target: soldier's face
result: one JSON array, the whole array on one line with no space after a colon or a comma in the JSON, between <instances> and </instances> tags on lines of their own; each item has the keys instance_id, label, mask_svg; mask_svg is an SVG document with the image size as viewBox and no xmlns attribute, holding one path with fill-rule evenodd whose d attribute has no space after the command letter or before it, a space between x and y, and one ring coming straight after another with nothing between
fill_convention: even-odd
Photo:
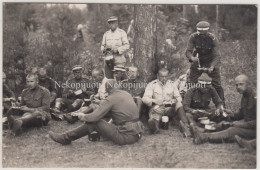
<instances>
[{"instance_id":1,"label":"soldier's face","mask_svg":"<svg viewBox=\"0 0 260 170\"><path fill-rule=\"evenodd\" d=\"M168 72L159 72L158 77L159 81L163 83L164 85L166 83L169 77Z\"/></svg>"},{"instance_id":2,"label":"soldier's face","mask_svg":"<svg viewBox=\"0 0 260 170\"><path fill-rule=\"evenodd\" d=\"M27 77L26 80L27 85L29 89L35 89L36 85L37 87L38 81L35 77L31 76L32 77Z\"/></svg>"},{"instance_id":3,"label":"soldier's face","mask_svg":"<svg viewBox=\"0 0 260 170\"><path fill-rule=\"evenodd\" d=\"M118 27L118 22L116 21L111 21L107 24L109 24L109 28L113 31Z\"/></svg>"},{"instance_id":4,"label":"soldier's face","mask_svg":"<svg viewBox=\"0 0 260 170\"><path fill-rule=\"evenodd\" d=\"M246 90L248 86L247 82L245 80L241 79L237 79L235 80L236 82L236 89L238 93L243 94Z\"/></svg>"},{"instance_id":5,"label":"soldier's face","mask_svg":"<svg viewBox=\"0 0 260 170\"><path fill-rule=\"evenodd\" d=\"M207 30L196 30L200 33L198 34L205 34L209 31Z\"/></svg>"},{"instance_id":6,"label":"soldier's face","mask_svg":"<svg viewBox=\"0 0 260 170\"><path fill-rule=\"evenodd\" d=\"M73 71L73 72L75 79L81 79L82 75L82 71L80 70L77 70Z\"/></svg>"},{"instance_id":7,"label":"soldier's face","mask_svg":"<svg viewBox=\"0 0 260 170\"><path fill-rule=\"evenodd\" d=\"M128 73L128 77L131 79L135 80L137 76L138 71L136 70L129 70Z\"/></svg>"},{"instance_id":8,"label":"soldier's face","mask_svg":"<svg viewBox=\"0 0 260 170\"><path fill-rule=\"evenodd\" d=\"M103 77L103 73L98 72L94 71L93 73L92 71L92 77L95 83L96 82L102 82L104 75Z\"/></svg>"},{"instance_id":9,"label":"soldier's face","mask_svg":"<svg viewBox=\"0 0 260 170\"><path fill-rule=\"evenodd\" d=\"M202 87L198 89L204 94L208 93L209 91L209 85L205 86L204 88Z\"/></svg>"},{"instance_id":10,"label":"soldier's face","mask_svg":"<svg viewBox=\"0 0 260 170\"><path fill-rule=\"evenodd\" d=\"M122 77L122 75L123 73L119 71L115 71L114 74L114 79L118 81L120 81Z\"/></svg>"}]
</instances>

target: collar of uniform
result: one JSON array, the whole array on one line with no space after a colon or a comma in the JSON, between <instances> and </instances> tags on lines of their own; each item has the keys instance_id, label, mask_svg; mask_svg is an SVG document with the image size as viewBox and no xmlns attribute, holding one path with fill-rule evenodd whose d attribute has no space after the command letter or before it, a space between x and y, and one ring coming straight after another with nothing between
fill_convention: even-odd
<instances>
[{"instance_id":1,"label":"collar of uniform","mask_svg":"<svg viewBox=\"0 0 260 170\"><path fill-rule=\"evenodd\" d=\"M109 32L110 30L110 33L114 33L118 31L118 26L113 32L110 28Z\"/></svg>"},{"instance_id":2,"label":"collar of uniform","mask_svg":"<svg viewBox=\"0 0 260 170\"><path fill-rule=\"evenodd\" d=\"M34 91L38 89L39 87L39 85L35 85L37 86L33 89L29 89L30 91Z\"/></svg>"}]
</instances>

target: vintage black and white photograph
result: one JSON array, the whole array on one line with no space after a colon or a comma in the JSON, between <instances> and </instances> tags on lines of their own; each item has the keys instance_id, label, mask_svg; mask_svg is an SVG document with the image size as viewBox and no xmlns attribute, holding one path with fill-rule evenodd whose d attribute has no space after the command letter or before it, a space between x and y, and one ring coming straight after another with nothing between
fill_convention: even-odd
<instances>
[{"instance_id":1,"label":"vintage black and white photograph","mask_svg":"<svg viewBox=\"0 0 260 170\"><path fill-rule=\"evenodd\" d=\"M256 146L257 38L257 4L155 4L77 3L37 2L33 3L23 2L2 2L2 88L2 168L183 168L226 169L256 169Z\"/></svg>"}]
</instances>

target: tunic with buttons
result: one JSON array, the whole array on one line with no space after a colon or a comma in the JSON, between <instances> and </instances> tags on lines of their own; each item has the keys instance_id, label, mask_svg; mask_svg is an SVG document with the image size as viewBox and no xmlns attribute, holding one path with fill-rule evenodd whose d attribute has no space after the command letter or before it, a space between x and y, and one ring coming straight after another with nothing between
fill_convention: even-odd
<instances>
[{"instance_id":1,"label":"tunic with buttons","mask_svg":"<svg viewBox=\"0 0 260 170\"><path fill-rule=\"evenodd\" d=\"M35 89L30 89L28 88L23 90L21 96L21 104L22 106L25 105L30 108L34 108L40 111L47 112L49 112L50 106L50 94L49 90L43 87L38 85Z\"/></svg>"},{"instance_id":2,"label":"tunic with buttons","mask_svg":"<svg viewBox=\"0 0 260 170\"><path fill-rule=\"evenodd\" d=\"M209 88L209 92L205 94L201 93L198 88L193 88L188 90L184 98L183 106L185 111L190 113L195 109L209 109L209 105L211 101L212 100L216 107L216 108L220 108L220 107L223 103L216 91L215 88L211 87L207 87Z\"/></svg>"},{"instance_id":3,"label":"tunic with buttons","mask_svg":"<svg viewBox=\"0 0 260 170\"><path fill-rule=\"evenodd\" d=\"M114 31L110 30L105 33L103 37L101 47L101 51L102 51L107 48L116 49L117 49L119 53L118 55L114 55L116 65L118 63L125 63L126 61L126 60L123 54L128 51L130 46L129 43L126 32L123 30L119 28L118 28Z\"/></svg>"},{"instance_id":4,"label":"tunic with buttons","mask_svg":"<svg viewBox=\"0 0 260 170\"><path fill-rule=\"evenodd\" d=\"M182 98L178 90L178 89L173 81L168 80L165 85L161 85L163 84L157 79L147 85L144 95L142 99L145 104L149 106L152 106L152 99L158 99L164 102L169 102L173 99L176 99L177 101L175 110L178 110L178 108L182 107Z\"/></svg>"}]
</instances>

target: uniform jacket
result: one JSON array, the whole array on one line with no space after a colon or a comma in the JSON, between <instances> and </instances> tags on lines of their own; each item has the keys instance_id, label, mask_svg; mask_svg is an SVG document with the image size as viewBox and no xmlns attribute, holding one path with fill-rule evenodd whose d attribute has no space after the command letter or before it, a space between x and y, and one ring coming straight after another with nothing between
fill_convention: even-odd
<instances>
[{"instance_id":1,"label":"uniform jacket","mask_svg":"<svg viewBox=\"0 0 260 170\"><path fill-rule=\"evenodd\" d=\"M143 126L141 122L139 120L139 116L137 107L131 95L125 91L118 89L114 89L108 97L101 102L99 107L93 112L85 115L84 120L87 122L95 122L101 119L106 115L107 115L112 118L113 121L115 125L117 125L120 132L133 135L143 132Z\"/></svg>"},{"instance_id":2,"label":"uniform jacket","mask_svg":"<svg viewBox=\"0 0 260 170\"><path fill-rule=\"evenodd\" d=\"M195 109L208 109L211 101L212 100L216 107L216 108L220 108L220 107L223 103L214 87L207 87L211 90L209 90L209 93L205 94L201 93L198 88L192 88L188 90L184 98L183 106L185 111L190 113Z\"/></svg>"},{"instance_id":3,"label":"uniform jacket","mask_svg":"<svg viewBox=\"0 0 260 170\"><path fill-rule=\"evenodd\" d=\"M149 106L152 106L152 99L159 99L166 102L170 102L172 98L177 100L176 106L176 110L182 106L182 98L180 94L178 89L173 81L168 80L165 85L162 85L160 81L157 79L147 85L144 95L142 99L145 104Z\"/></svg>"},{"instance_id":4,"label":"uniform jacket","mask_svg":"<svg viewBox=\"0 0 260 170\"><path fill-rule=\"evenodd\" d=\"M130 46L129 43L126 32L123 30L119 28L116 29L116 30L112 32L111 30L107 31L103 36L101 47L101 51L102 51L107 48L109 48L114 49L114 48L118 50L119 54L120 55L114 55L115 61L115 63L125 63L126 61L126 60L123 54L128 51Z\"/></svg>"},{"instance_id":5,"label":"uniform jacket","mask_svg":"<svg viewBox=\"0 0 260 170\"><path fill-rule=\"evenodd\" d=\"M30 108L37 108L35 109L44 111L49 112L50 106L50 94L49 90L39 85L35 87L37 88L30 90L32 89L27 88L22 91L21 98L21 104L22 106L25 105Z\"/></svg>"}]
</instances>

